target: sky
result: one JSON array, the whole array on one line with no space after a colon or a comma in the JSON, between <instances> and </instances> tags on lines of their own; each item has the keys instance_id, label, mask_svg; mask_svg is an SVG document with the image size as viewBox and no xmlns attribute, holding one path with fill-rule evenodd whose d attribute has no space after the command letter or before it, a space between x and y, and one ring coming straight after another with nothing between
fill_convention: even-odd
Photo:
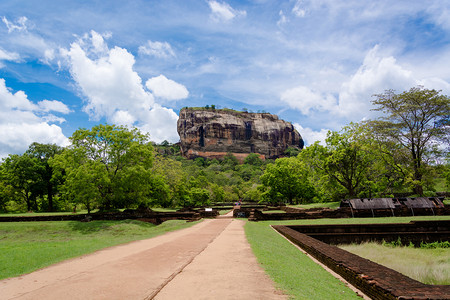
<instances>
[{"instance_id":1,"label":"sky","mask_svg":"<svg viewBox=\"0 0 450 300\"><path fill-rule=\"evenodd\" d=\"M254 112L266 111L294 124L308 145L325 139L328 130L339 130L347 124L377 117L372 105L373 95L392 89L399 93L416 86L439 90L450 96L450 3L446 0L376 0L297 0L275 1L264 0L242 1L187 0L171 1L134 0L120 1L17 0L0 2L0 157L24 152L32 142L53 143L63 146L69 145L69 138L75 130L106 123L136 127L149 134L153 142L177 142L179 138L175 127L181 107L214 105L218 108L247 109Z\"/></svg>"}]
</instances>

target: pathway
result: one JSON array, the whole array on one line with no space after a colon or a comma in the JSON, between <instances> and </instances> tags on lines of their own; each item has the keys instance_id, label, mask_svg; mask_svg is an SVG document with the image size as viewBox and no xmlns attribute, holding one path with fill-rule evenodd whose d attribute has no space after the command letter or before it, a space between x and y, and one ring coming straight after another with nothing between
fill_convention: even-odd
<instances>
[{"instance_id":1,"label":"pathway","mask_svg":"<svg viewBox=\"0 0 450 300\"><path fill-rule=\"evenodd\" d=\"M73 259L21 276L0 281L0 299L214 299L286 299L287 297L274 288L274 284L258 264L245 237L244 228L245 221L228 218L220 218L206 220L189 228L170 233L154 238L105 249L92 254Z\"/></svg>"}]
</instances>

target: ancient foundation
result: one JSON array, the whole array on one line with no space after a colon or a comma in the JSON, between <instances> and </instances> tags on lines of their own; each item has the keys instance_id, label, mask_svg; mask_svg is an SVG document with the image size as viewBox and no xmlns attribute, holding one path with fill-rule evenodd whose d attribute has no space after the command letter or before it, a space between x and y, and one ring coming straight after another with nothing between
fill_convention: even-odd
<instances>
[{"instance_id":1,"label":"ancient foundation","mask_svg":"<svg viewBox=\"0 0 450 300\"><path fill-rule=\"evenodd\" d=\"M450 221L420 221L407 224L388 224L340 225L283 226L279 225L272 227L311 255L344 278L367 295L373 299L450 299L450 285L427 285L412 279L398 272L326 243L324 241L336 243L347 242L353 242L353 238L357 242L377 240L381 237L390 240L395 240L401 237L419 240L420 236L427 241L437 240L441 241L450 239Z\"/></svg>"}]
</instances>

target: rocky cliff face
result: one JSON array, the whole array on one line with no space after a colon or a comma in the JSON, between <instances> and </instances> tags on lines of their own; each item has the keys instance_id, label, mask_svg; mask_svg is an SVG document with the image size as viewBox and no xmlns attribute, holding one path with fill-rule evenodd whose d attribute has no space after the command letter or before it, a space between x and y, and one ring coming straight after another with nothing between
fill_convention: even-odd
<instances>
[{"instance_id":1,"label":"rocky cliff face","mask_svg":"<svg viewBox=\"0 0 450 300\"><path fill-rule=\"evenodd\" d=\"M230 152L234 154L237 158L243 160L249 153L257 153L263 158L276 158L282 156L285 150L289 147L294 147L300 149L303 147L303 141L301 135L296 131L291 123L281 120L275 115L264 113L252 113L240 112L229 110L222 110L183 108L180 112L177 127L181 142L181 150L184 156L190 158L200 157L213 158L220 158Z\"/></svg>"}]
</instances>

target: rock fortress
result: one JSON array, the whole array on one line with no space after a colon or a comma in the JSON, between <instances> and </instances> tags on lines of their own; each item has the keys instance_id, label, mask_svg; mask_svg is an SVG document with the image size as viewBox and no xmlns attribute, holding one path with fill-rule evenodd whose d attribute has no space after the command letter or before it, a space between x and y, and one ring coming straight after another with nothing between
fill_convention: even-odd
<instances>
[{"instance_id":1,"label":"rock fortress","mask_svg":"<svg viewBox=\"0 0 450 300\"><path fill-rule=\"evenodd\" d=\"M231 153L241 161L251 153L256 153L263 159L269 158L271 159L283 156L286 149L290 148L303 149L304 142L301 136L291 123L280 119L275 115L267 113L255 113L243 112L227 109L201 108L186 108L181 109L177 125L177 130L180 137L181 151L183 155L188 158L202 157L211 159L224 157L227 153Z\"/></svg>"}]
</instances>

